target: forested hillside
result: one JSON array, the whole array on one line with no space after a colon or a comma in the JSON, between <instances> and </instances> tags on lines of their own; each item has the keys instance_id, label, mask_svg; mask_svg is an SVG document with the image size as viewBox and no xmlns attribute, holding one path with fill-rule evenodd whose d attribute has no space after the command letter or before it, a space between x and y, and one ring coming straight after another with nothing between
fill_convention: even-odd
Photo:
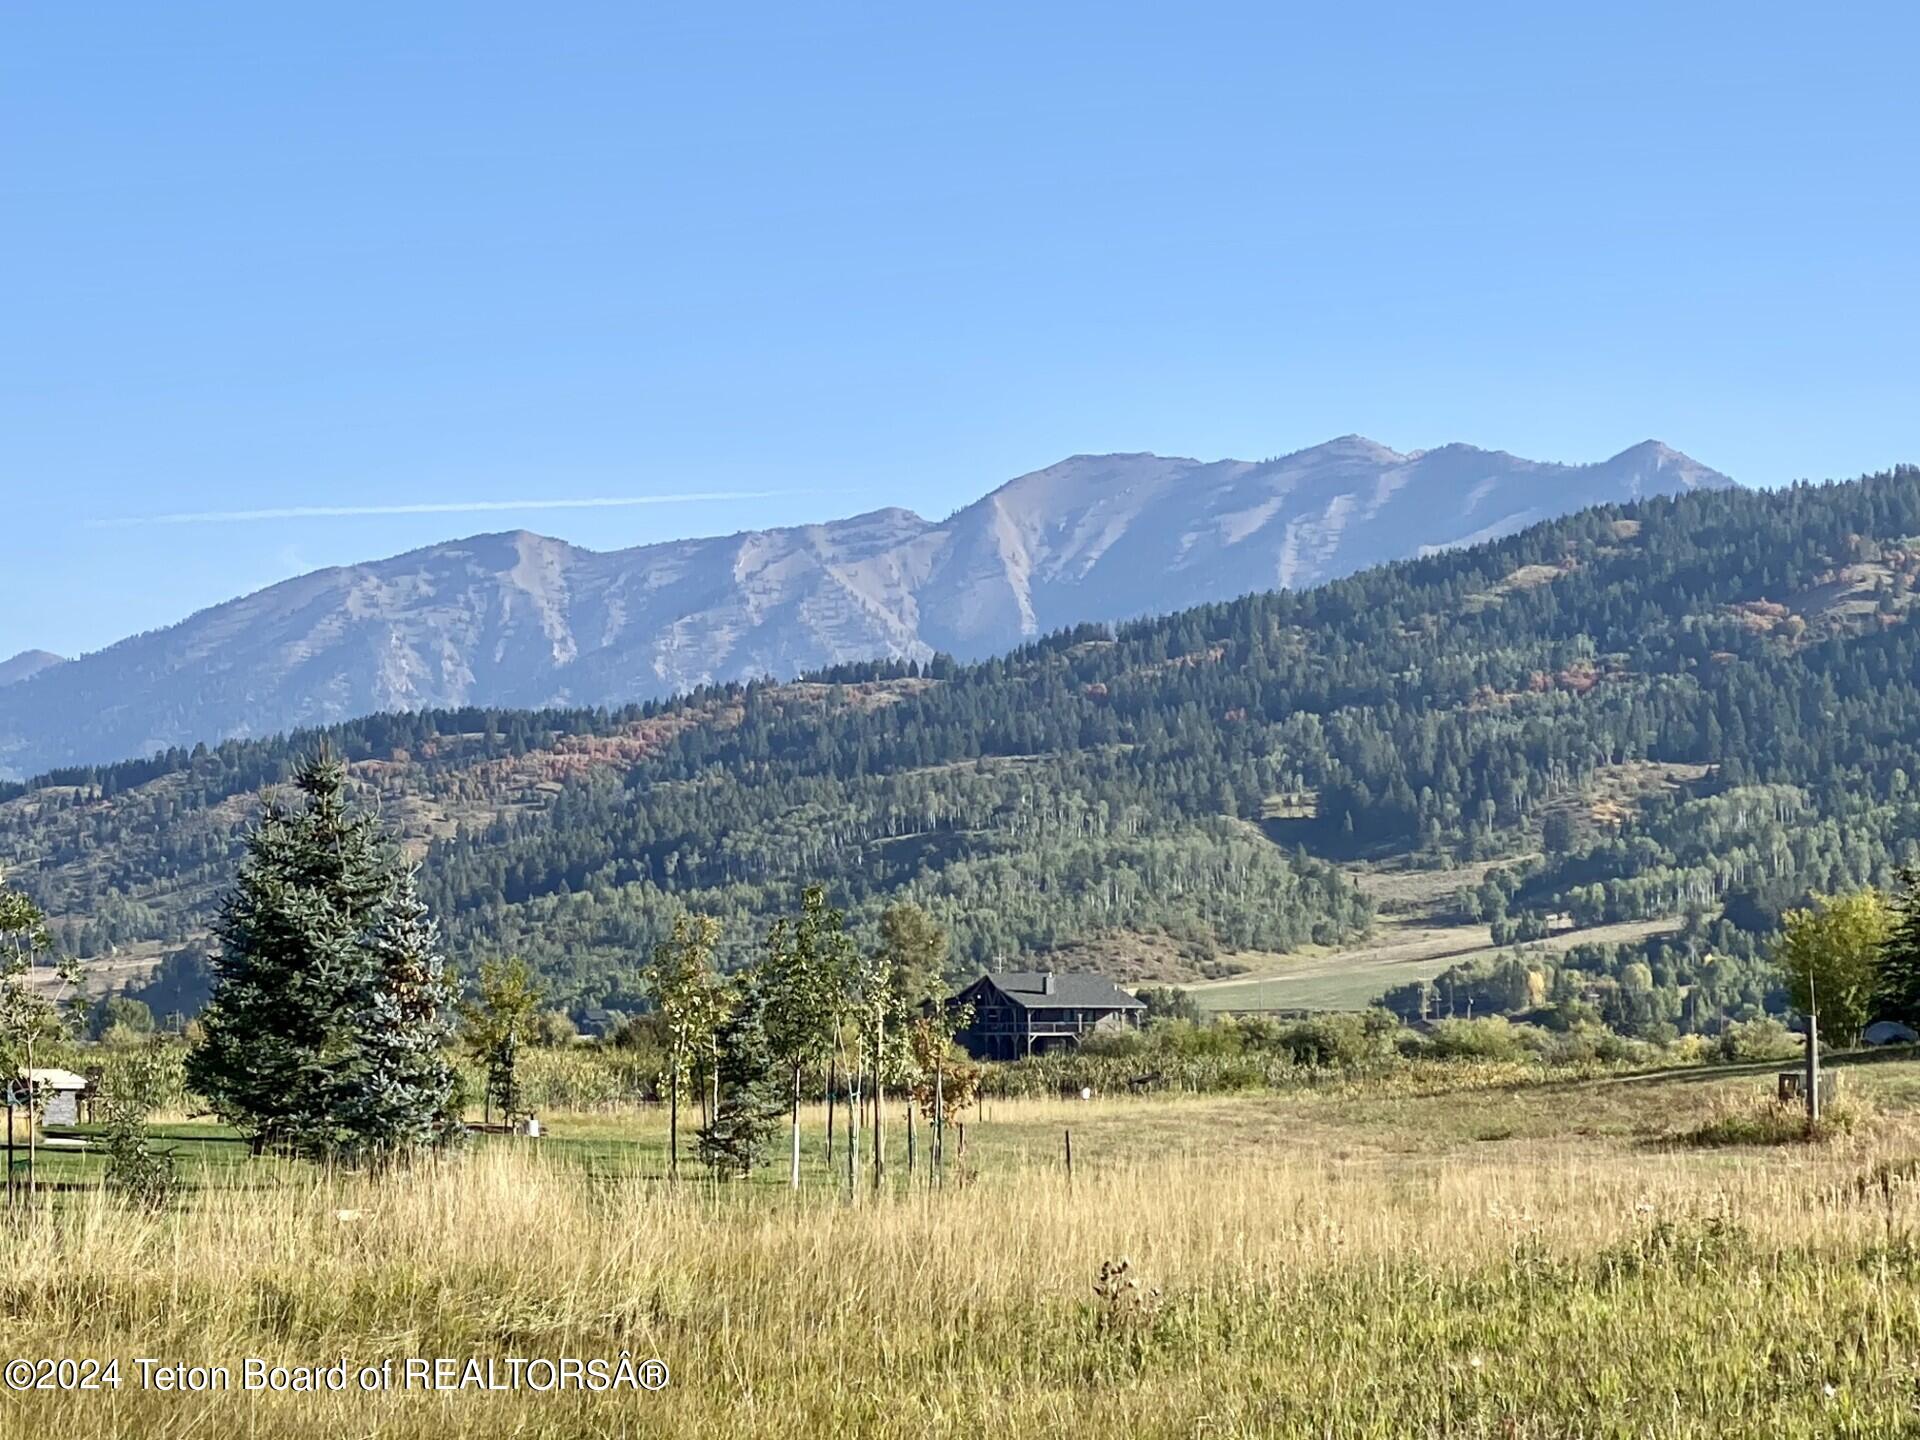
<instances>
[{"instance_id":1,"label":"forested hillside","mask_svg":"<svg viewBox=\"0 0 1920 1440\"><path fill-rule=\"evenodd\" d=\"M578 1008L631 1006L638 960L682 903L722 915L735 951L751 947L806 880L823 880L860 920L903 891L948 922L965 966L1064 948L1135 974L1203 970L1225 954L1333 941L1367 926L1370 910L1340 863L1406 852L1430 863L1545 853L1500 870L1458 903L1520 942L1556 923L1683 914L1689 926L1652 953L1681 1025L1752 1009L1766 988L1751 970L1752 936L1805 891L1890 878L1920 838L1920 631L1909 620L1920 559L1920 469L1769 493L1717 490L1588 511L1488 545L1393 566L1304 592L1260 595L1119 628L1083 628L986 663L850 667L804 684L723 687L624 712L453 712L369 719L316 733L59 774L0 793L0 857L79 954L182 944L203 927L260 789L323 737L422 850L425 888L462 962L504 951L528 956ZM1648 957L1596 953L1579 959L1598 976ZM1627 783L1653 766L1669 783L1647 790Z\"/></svg>"}]
</instances>

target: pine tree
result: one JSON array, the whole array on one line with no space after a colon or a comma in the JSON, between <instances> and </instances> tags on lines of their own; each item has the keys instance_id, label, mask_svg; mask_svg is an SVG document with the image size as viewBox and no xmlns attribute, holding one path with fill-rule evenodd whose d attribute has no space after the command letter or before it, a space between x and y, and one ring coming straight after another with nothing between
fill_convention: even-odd
<instances>
[{"instance_id":1,"label":"pine tree","mask_svg":"<svg viewBox=\"0 0 1920 1440\"><path fill-rule=\"evenodd\" d=\"M258 1146L287 1147L312 1156L352 1155L363 1150L361 1129L387 1134L373 1119L380 1097L347 1099L368 1063L364 1050L369 1038L384 1046L392 1040L369 1023L376 998L386 988L382 952L374 937L383 933L397 878L393 849L378 824L347 805L345 767L324 751L302 762L295 775L298 809L273 799L246 843L247 852L232 890L223 899L215 930L222 948L213 962L217 988L203 1019L204 1038L187 1060L189 1082L221 1116L252 1134ZM405 1006L392 995L396 1016Z\"/></svg>"},{"instance_id":2,"label":"pine tree","mask_svg":"<svg viewBox=\"0 0 1920 1440\"><path fill-rule=\"evenodd\" d=\"M1896 1020L1911 1026L1920 1024L1920 871L1908 869L1902 872L1903 893L1894 911L1892 927L1880 952L1873 1012L1882 1018Z\"/></svg>"},{"instance_id":3,"label":"pine tree","mask_svg":"<svg viewBox=\"0 0 1920 1440\"><path fill-rule=\"evenodd\" d=\"M337 1113L358 1155L380 1164L450 1142L462 1133L457 1076L451 1061L453 987L440 946L438 929L418 895L412 870L399 875L381 921L369 940L374 959L369 988L359 997L353 1023L359 1040L355 1059L341 1072Z\"/></svg>"},{"instance_id":4,"label":"pine tree","mask_svg":"<svg viewBox=\"0 0 1920 1440\"><path fill-rule=\"evenodd\" d=\"M775 1133L787 1110L786 1077L765 1032L763 999L758 986L749 981L717 1032L718 1103L708 1124L696 1133L700 1158L718 1178L745 1178L769 1157Z\"/></svg>"}]
</instances>

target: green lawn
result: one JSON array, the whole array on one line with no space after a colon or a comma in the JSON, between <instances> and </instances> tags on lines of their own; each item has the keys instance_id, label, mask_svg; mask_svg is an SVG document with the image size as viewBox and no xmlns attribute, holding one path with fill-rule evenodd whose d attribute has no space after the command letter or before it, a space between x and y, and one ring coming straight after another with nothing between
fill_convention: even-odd
<instances>
[{"instance_id":1,"label":"green lawn","mask_svg":"<svg viewBox=\"0 0 1920 1440\"><path fill-rule=\"evenodd\" d=\"M668 1123L665 1109L648 1107L613 1113L572 1113L554 1117L539 1140L488 1134L472 1136L469 1143L478 1148L521 1148L552 1165L578 1171L590 1179L666 1178L668 1174ZM172 1153L187 1190L276 1183L310 1173L311 1167L299 1162L254 1155L235 1129L213 1123L169 1122L151 1126L150 1149ZM48 1186L93 1186L102 1179L106 1158L101 1150L42 1145L35 1155L36 1183ZM824 1110L814 1105L804 1110L803 1180L816 1185L827 1176ZM909 1160L903 1102L888 1102L887 1157L896 1180L904 1180ZM704 1176L696 1148L697 1111L681 1115L681 1175ZM775 1136L769 1162L756 1173L755 1183L778 1185L786 1183L787 1132L783 1126ZM104 1126L50 1126L46 1133L52 1140L83 1139L98 1145ZM836 1119L834 1177L845 1183L845 1109ZM930 1142L926 1122L916 1119L917 1166L925 1167ZM28 1153L22 1136L15 1152L16 1179L25 1183ZM862 1184L871 1183L865 1168L869 1145L862 1135ZM949 1131L950 1156L961 1142L958 1127Z\"/></svg>"}]
</instances>

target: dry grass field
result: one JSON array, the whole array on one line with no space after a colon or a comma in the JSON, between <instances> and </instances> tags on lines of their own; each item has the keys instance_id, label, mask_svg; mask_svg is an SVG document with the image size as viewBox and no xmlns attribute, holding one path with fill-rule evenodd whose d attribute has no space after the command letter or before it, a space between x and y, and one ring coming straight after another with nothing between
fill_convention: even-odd
<instances>
[{"instance_id":1,"label":"dry grass field","mask_svg":"<svg viewBox=\"0 0 1920 1440\"><path fill-rule=\"evenodd\" d=\"M1713 1116L1748 1110L1769 1079L1691 1073L1644 1079L1478 1088L1427 1094L1391 1082L1296 1094L1184 1099L998 1102L970 1125L966 1159L940 1191L902 1183L849 1199L816 1173L806 1190L666 1181L655 1163L615 1176L584 1171L566 1146L639 1144L657 1161L660 1116L555 1117L561 1144L497 1144L400 1180L239 1166L159 1217L129 1213L88 1189L65 1190L16 1220L0 1253L0 1354L121 1359L119 1389L0 1393L4 1437L761 1435L1560 1436L1893 1435L1920 1423L1920 1207L1905 1177L1920 1166L1920 1065L1892 1063L1846 1071L1851 1128L1822 1144L1700 1146L1687 1138ZM376 1365L390 1358L617 1360L664 1360L665 1389L241 1392L245 1356L287 1366ZM188 1395L140 1387L138 1357L230 1367L234 1390ZM1064 1174L1062 1130L1074 1131L1075 1173Z\"/></svg>"},{"instance_id":2,"label":"dry grass field","mask_svg":"<svg viewBox=\"0 0 1920 1440\"><path fill-rule=\"evenodd\" d=\"M1293 956L1238 952L1225 958L1246 973L1225 980L1192 982L1185 987L1204 1010L1315 1009L1362 1009L1393 986L1433 977L1453 965L1502 959L1514 951L1493 945L1487 924L1436 924L1397 918L1380 921L1369 938L1352 946L1315 948ZM1562 930L1529 946L1543 954L1558 954L1577 944L1623 944L1678 929L1679 919L1653 919Z\"/></svg>"}]
</instances>

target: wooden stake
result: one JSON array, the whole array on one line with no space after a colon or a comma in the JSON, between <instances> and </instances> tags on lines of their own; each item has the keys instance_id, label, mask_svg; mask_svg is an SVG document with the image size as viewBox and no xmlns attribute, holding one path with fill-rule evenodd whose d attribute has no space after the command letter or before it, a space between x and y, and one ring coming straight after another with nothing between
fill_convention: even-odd
<instances>
[{"instance_id":1,"label":"wooden stake","mask_svg":"<svg viewBox=\"0 0 1920 1440\"><path fill-rule=\"evenodd\" d=\"M859 1153L859 1132L861 1100L860 1074L856 1071L849 1074L850 1085L848 1111L847 1150L847 1169L850 1198L857 1196L857 1188Z\"/></svg>"},{"instance_id":2,"label":"wooden stake","mask_svg":"<svg viewBox=\"0 0 1920 1440\"><path fill-rule=\"evenodd\" d=\"M678 1129L679 1089L680 1073L677 1054L670 1066L670 1155L669 1176L677 1181L679 1170Z\"/></svg>"},{"instance_id":3,"label":"wooden stake","mask_svg":"<svg viewBox=\"0 0 1920 1440\"><path fill-rule=\"evenodd\" d=\"M885 1167L883 1118L884 1109L884 1009L876 1020L875 1058L876 1066L873 1091L872 1158L873 1184L876 1191L882 1187Z\"/></svg>"},{"instance_id":4,"label":"wooden stake","mask_svg":"<svg viewBox=\"0 0 1920 1440\"><path fill-rule=\"evenodd\" d=\"M801 1145L799 1123L801 1096L801 1067L795 1064L792 1074L791 1146L790 1161L790 1188L797 1190L800 1185L801 1157Z\"/></svg>"},{"instance_id":5,"label":"wooden stake","mask_svg":"<svg viewBox=\"0 0 1920 1440\"><path fill-rule=\"evenodd\" d=\"M1071 1131L1069 1127L1064 1132L1064 1152L1067 1183L1071 1187L1073 1174L1073 1155L1071 1139Z\"/></svg>"},{"instance_id":6,"label":"wooden stake","mask_svg":"<svg viewBox=\"0 0 1920 1440\"><path fill-rule=\"evenodd\" d=\"M826 1141L826 1160L830 1174L833 1160L836 1104L835 1084L837 1077L837 1063L830 1057L829 1062L826 1090L827 1112Z\"/></svg>"},{"instance_id":7,"label":"wooden stake","mask_svg":"<svg viewBox=\"0 0 1920 1440\"><path fill-rule=\"evenodd\" d=\"M933 1180L938 1185L943 1179L944 1147L944 1101L943 1068L936 1067L935 1101L933 1147Z\"/></svg>"}]
</instances>

